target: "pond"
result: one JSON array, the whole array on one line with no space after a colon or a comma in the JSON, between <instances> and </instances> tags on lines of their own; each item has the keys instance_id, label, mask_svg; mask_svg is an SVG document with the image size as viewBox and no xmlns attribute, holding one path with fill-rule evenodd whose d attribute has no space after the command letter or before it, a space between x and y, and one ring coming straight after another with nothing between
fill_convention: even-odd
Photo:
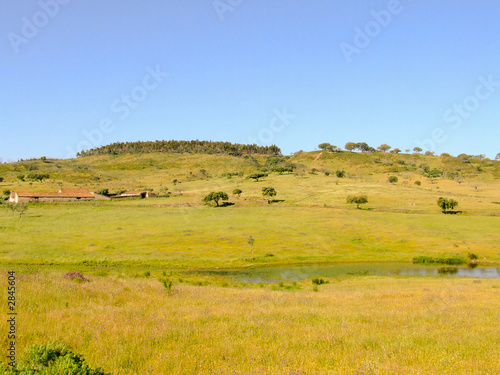
<instances>
[{"instance_id":1,"label":"pond","mask_svg":"<svg viewBox=\"0 0 500 375\"><path fill-rule=\"evenodd\" d=\"M357 263L356 264L315 265L283 266L226 270L213 270L200 272L208 274L227 277L236 282L263 283L273 283L283 281L300 281L306 279L318 277L328 278L352 276L409 276L432 277L460 277L483 278L500 278L500 267L478 267L474 268L462 267L448 267L415 265L406 263L396 264L392 263L370 264Z\"/></svg>"}]
</instances>

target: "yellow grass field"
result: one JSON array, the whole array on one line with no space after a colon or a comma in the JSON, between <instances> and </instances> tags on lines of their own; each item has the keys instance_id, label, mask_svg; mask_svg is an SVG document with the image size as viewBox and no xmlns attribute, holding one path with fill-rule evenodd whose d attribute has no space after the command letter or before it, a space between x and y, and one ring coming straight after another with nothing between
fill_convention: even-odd
<instances>
[{"instance_id":1,"label":"yellow grass field","mask_svg":"<svg viewBox=\"0 0 500 375\"><path fill-rule=\"evenodd\" d=\"M92 277L90 282L78 283L64 278L62 273L37 272L18 276L19 292L19 348L34 342L63 341L75 351L82 354L92 366L100 367L113 374L412 374L497 374L500 369L500 342L498 334L498 312L500 308L500 280L356 277L333 279L330 284L320 286L318 292L312 292L310 280L297 284L300 289L293 291L277 291L266 288L228 288L209 286L195 286L176 283L169 293L158 280L120 276ZM1 273L2 280L6 280L6 272Z\"/></svg>"},{"instance_id":2,"label":"yellow grass field","mask_svg":"<svg viewBox=\"0 0 500 375\"><path fill-rule=\"evenodd\" d=\"M294 173L275 174L268 167L277 160L263 156L248 158L223 155L177 154L105 155L66 160L32 160L0 165L1 191L55 191L60 188L82 187L95 191L107 187L110 191L151 189L161 198L62 203L30 203L22 216L5 204L0 205L0 272L3 301L7 301L7 271L16 271L18 324L17 355L22 358L22 350L35 343L63 342L93 365L114 374L500 374L499 279L456 277L374 276L363 271L363 264L408 264L418 255L436 258L477 256L478 267L500 267L500 162L478 158L392 154L329 153L320 151L293 155L277 161L295 164ZM314 286L311 275L273 283L235 280L233 276L242 270L258 277L267 266L284 269L317 264L343 267L351 266L360 271L324 278L329 283ZM214 190L228 193L230 206L220 207L202 204L203 197ZM462 214L443 214L436 203L440 196L455 199ZM369 201L360 208L346 202L347 195L365 194ZM262 195L262 188L272 186L278 191L271 205ZM50 174L42 183L25 178L31 170ZM65 273L78 271L91 281L81 283L65 277ZM268 168L267 176L254 183L248 175ZM425 170L441 170L441 177L430 177ZM7 335L1 334L1 347L8 347ZM1 332L7 332L7 320L2 318ZM388 183L389 176L399 177L396 183ZM240 197L231 193L237 188L243 190ZM163 281L173 282L171 291ZM344 169L345 177L335 175Z\"/></svg>"}]
</instances>

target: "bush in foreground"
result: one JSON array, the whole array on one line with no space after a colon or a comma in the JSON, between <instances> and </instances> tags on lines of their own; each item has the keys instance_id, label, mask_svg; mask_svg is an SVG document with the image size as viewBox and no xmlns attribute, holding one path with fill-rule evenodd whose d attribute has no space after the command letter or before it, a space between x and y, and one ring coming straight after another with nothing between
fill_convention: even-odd
<instances>
[{"instance_id":1,"label":"bush in foreground","mask_svg":"<svg viewBox=\"0 0 500 375\"><path fill-rule=\"evenodd\" d=\"M19 363L17 367L4 370L3 374L10 375L103 375L108 375L100 369L92 369L80 355L75 354L68 349L65 344L53 342L47 345L43 344L34 345L26 348L24 352L24 357Z\"/></svg>"}]
</instances>

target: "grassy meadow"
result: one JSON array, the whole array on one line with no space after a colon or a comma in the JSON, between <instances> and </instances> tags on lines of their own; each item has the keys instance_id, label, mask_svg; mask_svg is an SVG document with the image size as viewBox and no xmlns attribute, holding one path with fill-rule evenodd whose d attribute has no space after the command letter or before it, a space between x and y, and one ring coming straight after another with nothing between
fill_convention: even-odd
<instances>
[{"instance_id":1,"label":"grassy meadow","mask_svg":"<svg viewBox=\"0 0 500 375\"><path fill-rule=\"evenodd\" d=\"M114 191L152 189L159 198L65 203L31 203L24 215L0 207L0 266L2 287L6 290L7 270L18 273L19 350L34 343L61 340L93 365L113 374L492 374L500 372L498 316L500 279L345 276L330 278L327 284L314 287L310 279L274 284L236 282L222 272L212 274L203 272L261 268L270 266L291 267L304 264L409 263L417 256L442 257L475 254L481 267L500 265L500 162L477 158L380 153L318 152L300 152L277 162L294 163L295 172L280 174L269 171L275 161L265 156L239 157L220 155L150 153L135 155L91 156L68 160L32 160L0 165L1 191L48 191L76 187ZM230 206L216 207L203 204L202 198L212 191L228 192ZM440 196L456 199L461 215L444 215L436 203ZM366 194L369 202L359 209L345 202L347 195ZM33 171L48 173L51 177L41 183L19 178ZM262 187L273 186L278 193L271 205L262 196ZM66 272L80 271L90 282L78 282L64 277ZM248 175L267 168L269 175L254 183ZM424 170L442 170L443 177L429 177ZM398 176L397 183L388 183L389 176ZM337 170L345 170L345 177L336 177ZM243 191L240 197L231 194L237 188ZM249 235L255 240L253 247L248 244ZM6 335L1 335L4 348L7 344ZM173 282L170 290L163 281Z\"/></svg>"}]
</instances>

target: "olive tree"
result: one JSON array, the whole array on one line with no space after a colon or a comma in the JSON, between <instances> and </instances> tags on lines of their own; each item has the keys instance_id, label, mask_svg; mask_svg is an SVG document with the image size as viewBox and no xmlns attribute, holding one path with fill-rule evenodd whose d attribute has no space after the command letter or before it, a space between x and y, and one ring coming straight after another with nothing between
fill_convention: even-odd
<instances>
[{"instance_id":1,"label":"olive tree","mask_svg":"<svg viewBox=\"0 0 500 375\"><path fill-rule=\"evenodd\" d=\"M356 204L358 209L360 209L360 204L363 204L368 203L368 199L366 195L361 195L351 196L351 195L347 197L346 202L351 204L355 203Z\"/></svg>"},{"instance_id":2,"label":"olive tree","mask_svg":"<svg viewBox=\"0 0 500 375\"><path fill-rule=\"evenodd\" d=\"M386 152L391 149L391 148L392 147L387 144L383 144L376 148L379 150L383 152Z\"/></svg>"},{"instance_id":3,"label":"olive tree","mask_svg":"<svg viewBox=\"0 0 500 375\"><path fill-rule=\"evenodd\" d=\"M263 197L268 199L268 204L270 204L271 203L270 198L271 198L277 195L277 194L276 190L272 187L263 187L262 189L262 193Z\"/></svg>"},{"instance_id":4,"label":"olive tree","mask_svg":"<svg viewBox=\"0 0 500 375\"><path fill-rule=\"evenodd\" d=\"M219 200L226 201L230 198L228 198L228 194L223 192L210 192L203 200L203 202L206 204L210 204L211 202L215 202L217 207L218 206L219 206Z\"/></svg>"},{"instance_id":5,"label":"olive tree","mask_svg":"<svg viewBox=\"0 0 500 375\"><path fill-rule=\"evenodd\" d=\"M458 203L456 200L452 199L444 198L445 197L440 197L437 202L438 206L441 207L443 213L445 213L447 209L451 209L452 211L457 205L458 207Z\"/></svg>"}]
</instances>

